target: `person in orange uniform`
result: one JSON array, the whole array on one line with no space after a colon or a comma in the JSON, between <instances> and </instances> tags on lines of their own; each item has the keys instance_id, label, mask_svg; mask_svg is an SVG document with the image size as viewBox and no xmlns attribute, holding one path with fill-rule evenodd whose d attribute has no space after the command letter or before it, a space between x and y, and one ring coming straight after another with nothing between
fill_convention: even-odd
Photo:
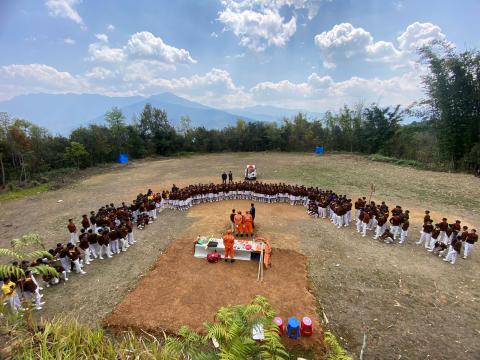
<instances>
[{"instance_id":1,"label":"person in orange uniform","mask_svg":"<svg viewBox=\"0 0 480 360\"><path fill-rule=\"evenodd\" d=\"M243 220L244 220L243 229L246 236L253 236L253 218L249 211L246 211L246 213Z\"/></svg>"},{"instance_id":2,"label":"person in orange uniform","mask_svg":"<svg viewBox=\"0 0 480 360\"><path fill-rule=\"evenodd\" d=\"M225 262L229 261L227 260L229 255L232 263L235 261L234 258L234 237L231 232L231 230L227 230L227 234L223 237L223 241L225 249L225 255L224 253Z\"/></svg>"},{"instance_id":3,"label":"person in orange uniform","mask_svg":"<svg viewBox=\"0 0 480 360\"><path fill-rule=\"evenodd\" d=\"M238 211L236 215L234 216L235 232L238 237L241 233L243 236L243 217L241 211Z\"/></svg>"}]
</instances>

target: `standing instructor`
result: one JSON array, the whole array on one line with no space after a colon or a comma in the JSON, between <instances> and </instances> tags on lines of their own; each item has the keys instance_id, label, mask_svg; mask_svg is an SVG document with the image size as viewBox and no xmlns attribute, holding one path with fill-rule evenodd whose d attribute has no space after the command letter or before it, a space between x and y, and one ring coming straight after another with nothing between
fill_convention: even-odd
<instances>
[{"instance_id":1,"label":"standing instructor","mask_svg":"<svg viewBox=\"0 0 480 360\"><path fill-rule=\"evenodd\" d=\"M255 217L256 211L255 207L253 203L251 203L250 216L251 214L252 220L252 227L255 228Z\"/></svg>"}]
</instances>

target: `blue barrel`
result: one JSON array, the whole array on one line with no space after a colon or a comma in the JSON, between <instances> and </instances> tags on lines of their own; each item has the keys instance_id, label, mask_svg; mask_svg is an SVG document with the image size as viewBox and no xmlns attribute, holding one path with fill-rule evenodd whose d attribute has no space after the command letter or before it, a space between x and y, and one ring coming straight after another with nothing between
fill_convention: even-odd
<instances>
[{"instance_id":1,"label":"blue barrel","mask_svg":"<svg viewBox=\"0 0 480 360\"><path fill-rule=\"evenodd\" d=\"M315 149L315 153L318 154L323 154L324 152L324 147L322 146L317 146Z\"/></svg>"}]
</instances>

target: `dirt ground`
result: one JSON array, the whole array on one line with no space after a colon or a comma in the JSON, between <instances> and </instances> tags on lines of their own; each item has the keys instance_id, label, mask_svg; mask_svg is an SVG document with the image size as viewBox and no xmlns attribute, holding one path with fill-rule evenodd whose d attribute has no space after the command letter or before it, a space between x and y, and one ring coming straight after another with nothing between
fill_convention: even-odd
<instances>
[{"instance_id":1,"label":"dirt ground","mask_svg":"<svg viewBox=\"0 0 480 360\"><path fill-rule=\"evenodd\" d=\"M300 207L287 211L276 211L276 205L258 205L259 224L271 222L274 226L267 231L275 247L300 251L307 257L310 285L317 302L317 313L324 327L333 331L352 355L358 357L365 332L367 336L366 359L478 359L480 352L480 289L478 277L480 265L478 243L469 260L459 259L455 266L445 263L415 245L423 211L430 208L435 221L445 216L450 220L460 219L464 223L478 228L480 223L480 182L470 175L429 172L369 161L359 156L337 155L319 157L311 154L250 153L209 155L137 162L89 177L67 187L28 198L0 203L0 246L8 246L11 239L30 231L40 232L51 244L68 239L65 224L70 216L80 221L80 215L107 203L129 201L139 192L149 187L157 191L175 184L181 186L193 183L218 181L220 172L231 169L237 177L246 163L256 163L260 180L314 185L347 194L354 199L362 195L368 196L371 182L376 186L375 200L384 200L391 206L398 204L411 211L413 216L407 244L403 246L382 244L371 239L359 237L353 227L337 230L328 221L308 218ZM44 292L47 303L42 316L75 315L88 324L99 321L114 308L148 271L174 239L179 239L212 226L211 222L224 221L202 216L201 211L195 208L188 212L164 212L153 225L135 235L139 242L125 253L113 259L93 262L83 277L72 275L68 283ZM216 206L230 210L226 202L204 209L207 214L213 213Z\"/></svg>"},{"instance_id":2,"label":"dirt ground","mask_svg":"<svg viewBox=\"0 0 480 360\"><path fill-rule=\"evenodd\" d=\"M239 261L228 263L209 264L205 259L193 258L193 241L198 234L208 235L223 234L229 226L229 213L231 208L247 210L251 204L246 201L230 201L198 205L189 211L189 216L195 219L191 227L185 231L182 238L174 241L164 254L160 257L155 266L125 298L106 319L106 324L119 328L140 328L158 333L162 330L175 333L184 324L197 331L202 331L204 321L213 321L216 311L223 306L249 302L257 295L266 296L285 322L288 317L295 316L299 319L308 315L314 322L314 336L296 341L290 341L289 347L296 345L320 354L324 354L323 336L317 316L315 299L308 291L307 258L296 251L284 248L298 248L299 240L296 234L283 237L278 231L286 232L293 219L305 216L304 208L284 204L268 205L260 204L256 207L262 215L256 222L257 234L271 238L273 247L272 268L264 271L264 282L257 282L258 261Z\"/></svg>"}]
</instances>

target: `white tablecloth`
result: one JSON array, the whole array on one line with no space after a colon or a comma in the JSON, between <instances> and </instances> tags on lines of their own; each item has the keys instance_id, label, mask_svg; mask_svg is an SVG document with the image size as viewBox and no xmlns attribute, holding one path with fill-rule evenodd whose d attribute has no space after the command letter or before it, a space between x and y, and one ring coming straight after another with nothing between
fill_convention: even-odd
<instances>
[{"instance_id":1,"label":"white tablecloth","mask_svg":"<svg viewBox=\"0 0 480 360\"><path fill-rule=\"evenodd\" d=\"M219 238L220 239L213 239L218 243L217 247L211 247L205 248L205 244L195 244L194 252L194 256L198 258L204 258L210 253L216 251L224 258L225 248L223 243L223 239ZM240 242L235 239L234 248L234 259L239 260L251 260L251 256L252 252L255 252L253 241L248 242L252 246L252 250L247 250L242 247Z\"/></svg>"}]
</instances>

